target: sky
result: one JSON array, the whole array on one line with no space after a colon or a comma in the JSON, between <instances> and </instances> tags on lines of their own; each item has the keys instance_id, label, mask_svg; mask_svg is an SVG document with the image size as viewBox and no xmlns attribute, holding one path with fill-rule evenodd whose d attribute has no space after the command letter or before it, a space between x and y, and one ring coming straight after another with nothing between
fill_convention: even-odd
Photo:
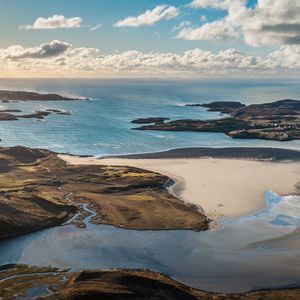
<instances>
[{"instance_id":1,"label":"sky","mask_svg":"<svg viewBox=\"0 0 300 300\"><path fill-rule=\"evenodd\" d=\"M0 77L169 77L245 76L299 76L300 70L300 0L294 0L108 0L0 0Z\"/></svg>"}]
</instances>

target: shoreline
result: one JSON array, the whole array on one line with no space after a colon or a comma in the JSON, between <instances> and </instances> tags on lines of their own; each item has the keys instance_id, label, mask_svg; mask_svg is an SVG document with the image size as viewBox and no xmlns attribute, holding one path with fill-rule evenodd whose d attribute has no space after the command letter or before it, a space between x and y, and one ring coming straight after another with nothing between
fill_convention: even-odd
<instances>
[{"instance_id":1,"label":"shoreline","mask_svg":"<svg viewBox=\"0 0 300 300\"><path fill-rule=\"evenodd\" d=\"M280 148L262 147L201 147L185 147L183 148L179 148L171 149L164 151L160 151L147 153L114 155L106 155L98 157L100 159L116 158L137 159L154 159L173 158L177 159L182 158L212 158L245 159L281 161L288 160L296 161L300 160L300 151L293 149ZM81 157L89 157L84 155L76 155L63 153L63 155L67 155ZM96 157L94 156L88 156L91 157Z\"/></svg>"},{"instance_id":2,"label":"shoreline","mask_svg":"<svg viewBox=\"0 0 300 300\"><path fill-rule=\"evenodd\" d=\"M175 182L168 190L173 195L189 205L194 205L211 220L211 228L218 226L218 222L221 217L229 220L254 213L265 208L266 204L264 197L265 192L272 190L281 196L299 193L298 183L300 176L300 152L293 150L270 148L183 148L163 152L98 158L92 157L83 157L63 155L58 156L70 164L79 165L92 165L125 166L135 167L159 173L167 176Z\"/></svg>"}]
</instances>

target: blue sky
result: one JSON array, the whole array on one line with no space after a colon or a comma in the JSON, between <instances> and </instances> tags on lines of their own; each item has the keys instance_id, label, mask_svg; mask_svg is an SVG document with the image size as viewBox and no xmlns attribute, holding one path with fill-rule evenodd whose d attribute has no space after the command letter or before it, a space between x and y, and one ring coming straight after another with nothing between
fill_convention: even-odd
<instances>
[{"instance_id":1,"label":"blue sky","mask_svg":"<svg viewBox=\"0 0 300 300\"><path fill-rule=\"evenodd\" d=\"M190 49L196 47L200 47L208 50L213 49L218 50L228 48L228 43L205 41L188 41L184 42L175 38L170 32L174 26L184 20L190 20L200 25L200 17L205 14L208 20L214 20L225 15L227 12L209 9L195 10L185 8L182 16L172 20L160 22L152 26L147 27L124 29L113 28L112 24L119 20L131 15L139 15L148 9L152 9L156 6L162 4L167 4L179 7L184 7L192 1L174 0L165 1L157 0L111 0L107 1L99 0L89 0L85 1L75 0L0 0L0 47L7 47L14 44L21 44L25 46L31 46L55 39L66 40L79 47L96 47L100 48L105 52L129 50L134 49L144 51L173 51L178 52ZM96 32L91 32L84 28L77 30L73 30L59 29L55 31L44 30L40 31L22 31L18 30L19 25L33 23L39 16L48 17L55 14L62 15L68 17L79 16L84 19L84 25L103 24L102 28ZM243 43L238 42L239 48L244 48ZM249 1L249 5L253 5L257 0ZM234 46L236 43L230 43L229 46Z\"/></svg>"},{"instance_id":2,"label":"blue sky","mask_svg":"<svg viewBox=\"0 0 300 300\"><path fill-rule=\"evenodd\" d=\"M227 0L111 0L107 1L97 0L0 0L0 47L6 60L1 64L10 63L8 69L12 69L15 63L7 59L16 60L16 56L11 57L7 49L12 46L21 45L24 49L38 47L43 44L57 40L72 46L66 47L66 51L79 48L97 49L100 55L108 55L130 51L137 51L143 53L157 52L183 55L187 51L198 49L210 52L215 55L222 51L226 51L233 48L247 55L248 59L253 64L259 61L253 57L266 59L274 53L276 57L285 54L276 52L283 48L298 44L299 32L276 32L276 28L284 22L298 26L300 18L298 14L299 4L294 0L257 0ZM40 18L44 18L47 22L56 15L63 17L66 22L74 18L81 18L80 25L69 28L63 28L59 26L49 29L41 28L30 28ZM165 9L171 12L150 24L128 25L128 17L142 18L147 11L152 12L161 5L165 5ZM289 23L289 16L293 11L297 13ZM101 24L97 30L92 31L91 27ZM118 22L124 21L120 27L113 26ZM284 7L279 3L287 2ZM279 19L288 18L287 22ZM27 59L38 59L31 56ZM267 15L269 10L273 15ZM264 66L259 65L260 71ZM55 55L57 60L59 55Z\"/></svg>"}]
</instances>

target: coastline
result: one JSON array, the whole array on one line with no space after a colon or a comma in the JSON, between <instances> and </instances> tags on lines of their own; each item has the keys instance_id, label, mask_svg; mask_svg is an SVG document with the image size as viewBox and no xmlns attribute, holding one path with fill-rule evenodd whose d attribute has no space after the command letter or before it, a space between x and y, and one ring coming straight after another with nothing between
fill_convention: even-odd
<instances>
[{"instance_id":1,"label":"coastline","mask_svg":"<svg viewBox=\"0 0 300 300\"><path fill-rule=\"evenodd\" d=\"M172 194L188 204L196 205L200 211L212 220L211 227L216 226L220 218L231 219L251 214L265 208L264 193L270 189L282 196L289 194L298 194L300 189L296 186L300 177L300 152L293 150L270 148L184 148L163 152L98 158L92 157L86 158L74 156L62 155L59 156L70 164L79 165L94 165L125 166L136 167L160 173L173 179L175 184L168 189Z\"/></svg>"},{"instance_id":2,"label":"coastline","mask_svg":"<svg viewBox=\"0 0 300 300\"><path fill-rule=\"evenodd\" d=\"M287 160L300 161L300 151L292 149L279 148L261 147L222 147L218 148L206 147L188 147L184 148L179 148L149 153L132 154L118 155L110 155L99 157L103 159L110 158L117 158L140 159L152 159L156 158L160 159L165 158L171 159L172 158L214 158L218 158L247 159L280 161Z\"/></svg>"}]
</instances>

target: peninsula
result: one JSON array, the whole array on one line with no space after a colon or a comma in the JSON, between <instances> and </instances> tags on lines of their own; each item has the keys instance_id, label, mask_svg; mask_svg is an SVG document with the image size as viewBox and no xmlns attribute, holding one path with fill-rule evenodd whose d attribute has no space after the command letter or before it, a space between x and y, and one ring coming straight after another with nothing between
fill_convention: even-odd
<instances>
[{"instance_id":1,"label":"peninsula","mask_svg":"<svg viewBox=\"0 0 300 300\"><path fill-rule=\"evenodd\" d=\"M209 132L221 132L233 138L248 139L258 139L284 141L300 140L300 100L294 100L286 99L270 103L248 105L247 106L239 102L214 102L206 104L187 104L187 106L195 107L199 106L207 108L211 111L219 112L226 115L222 118L210 120L184 119L165 122L165 118L145 118L133 120L132 123L137 124L149 124L132 129L140 130L184 131Z\"/></svg>"},{"instance_id":2,"label":"peninsula","mask_svg":"<svg viewBox=\"0 0 300 300\"><path fill-rule=\"evenodd\" d=\"M22 147L14 147L8 148L0 147L0 239L9 237L57 225L62 224L76 214L76 224L80 226L87 215L87 211L82 211L77 203L86 203L96 213L90 221L95 224L108 224L123 228L136 229L181 229L204 230L208 228L208 218L194 206L185 203L168 192L167 187L171 182L168 177L157 173L136 168L123 166L119 167L101 166L94 165L78 166L69 165L56 154L47 150L33 149Z\"/></svg>"}]
</instances>

